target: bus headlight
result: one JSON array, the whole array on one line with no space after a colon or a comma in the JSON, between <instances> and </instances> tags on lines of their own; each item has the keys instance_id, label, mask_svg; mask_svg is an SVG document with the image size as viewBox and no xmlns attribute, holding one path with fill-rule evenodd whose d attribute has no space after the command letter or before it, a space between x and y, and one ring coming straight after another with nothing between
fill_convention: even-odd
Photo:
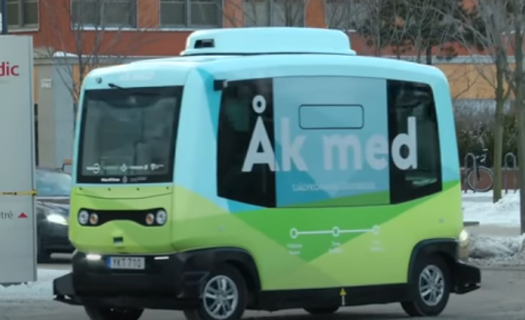
<instances>
[{"instance_id":1,"label":"bus headlight","mask_svg":"<svg viewBox=\"0 0 525 320\"><path fill-rule=\"evenodd\" d=\"M89 221L89 213L87 211L83 210L81 210L78 215L78 222L82 225L87 225Z\"/></svg>"},{"instance_id":2,"label":"bus headlight","mask_svg":"<svg viewBox=\"0 0 525 320\"><path fill-rule=\"evenodd\" d=\"M470 238L468 233L466 230L462 230L459 235L458 240L460 247L464 247L468 246Z\"/></svg>"},{"instance_id":3,"label":"bus headlight","mask_svg":"<svg viewBox=\"0 0 525 320\"><path fill-rule=\"evenodd\" d=\"M167 213L163 210L158 210L156 214L156 223L159 225L164 225L166 223L167 219Z\"/></svg>"},{"instance_id":4,"label":"bus headlight","mask_svg":"<svg viewBox=\"0 0 525 320\"><path fill-rule=\"evenodd\" d=\"M469 253L470 239L469 233L465 230L462 230L459 235L457 239L458 243L457 253L458 255L458 259L461 261L468 261L469 257Z\"/></svg>"},{"instance_id":5,"label":"bus headlight","mask_svg":"<svg viewBox=\"0 0 525 320\"><path fill-rule=\"evenodd\" d=\"M98 215L95 213L91 213L90 218L89 216L89 221L91 225L96 225L98 223L99 219Z\"/></svg>"},{"instance_id":6,"label":"bus headlight","mask_svg":"<svg viewBox=\"0 0 525 320\"><path fill-rule=\"evenodd\" d=\"M152 225L154 224L155 220L155 215L153 213L149 213L148 215L147 213L146 220L146 224L151 226Z\"/></svg>"}]
</instances>

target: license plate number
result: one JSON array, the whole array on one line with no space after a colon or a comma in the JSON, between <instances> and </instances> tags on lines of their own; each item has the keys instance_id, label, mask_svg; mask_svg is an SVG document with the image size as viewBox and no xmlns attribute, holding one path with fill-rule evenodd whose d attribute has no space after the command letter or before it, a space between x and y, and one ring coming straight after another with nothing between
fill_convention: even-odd
<instances>
[{"instance_id":1,"label":"license plate number","mask_svg":"<svg viewBox=\"0 0 525 320\"><path fill-rule=\"evenodd\" d=\"M133 270L144 270L145 268L145 258L141 257L110 257L107 262L107 264L110 269Z\"/></svg>"}]
</instances>

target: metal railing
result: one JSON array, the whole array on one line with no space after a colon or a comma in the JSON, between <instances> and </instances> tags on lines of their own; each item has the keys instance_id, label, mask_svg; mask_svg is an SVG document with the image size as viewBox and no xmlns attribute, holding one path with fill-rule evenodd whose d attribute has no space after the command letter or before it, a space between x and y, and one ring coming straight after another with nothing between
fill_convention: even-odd
<instances>
[{"instance_id":1,"label":"metal railing","mask_svg":"<svg viewBox=\"0 0 525 320\"><path fill-rule=\"evenodd\" d=\"M465 155L464 160L464 167L462 175L463 175L463 185L465 193L467 193L469 189L467 178L471 170L476 170L477 166L476 157L474 153L470 152ZM475 194L477 183L477 179L476 179L473 186L472 186L474 190L472 190ZM469 159L473 160L472 161L472 167L469 167Z\"/></svg>"},{"instance_id":2,"label":"metal railing","mask_svg":"<svg viewBox=\"0 0 525 320\"><path fill-rule=\"evenodd\" d=\"M511 168L513 177L512 181L514 193L516 193L518 189L517 188L517 172L518 168L517 163L517 157L512 153L510 152L505 155L504 160L504 186L503 186L506 195L508 192L508 188L509 166L509 158L512 162L512 166Z\"/></svg>"},{"instance_id":3,"label":"metal railing","mask_svg":"<svg viewBox=\"0 0 525 320\"><path fill-rule=\"evenodd\" d=\"M510 152L504 156L503 177L503 185L502 187L506 195L510 190L514 190L514 194L519 190L518 175L518 163L517 158L515 154ZM464 165L462 175L462 185L466 194L469 190L476 194L477 184L478 182L476 178L472 183L472 190L469 186L468 179L469 173L478 169L478 165L476 159L476 154L470 152L465 155L464 160ZM511 188L509 188L510 181L509 176L512 175L512 179ZM493 173L490 168L484 168L488 170Z\"/></svg>"}]
</instances>

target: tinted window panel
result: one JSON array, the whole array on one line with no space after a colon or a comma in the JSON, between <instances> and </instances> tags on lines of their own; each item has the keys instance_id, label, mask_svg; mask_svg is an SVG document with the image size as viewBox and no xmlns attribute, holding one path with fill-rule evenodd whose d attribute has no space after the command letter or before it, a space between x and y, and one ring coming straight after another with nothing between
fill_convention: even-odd
<instances>
[{"instance_id":1,"label":"tinted window panel","mask_svg":"<svg viewBox=\"0 0 525 320\"><path fill-rule=\"evenodd\" d=\"M251 145L255 146L255 153L262 154L269 150L273 153L274 145L273 104L272 79L255 79L257 80L234 81L228 83L228 87L223 91L219 119L218 144L218 178L218 196L244 203L268 207L275 207L275 173L271 165L254 163L246 159ZM261 131L266 131L267 136L261 138Z\"/></svg>"},{"instance_id":2,"label":"tinted window panel","mask_svg":"<svg viewBox=\"0 0 525 320\"><path fill-rule=\"evenodd\" d=\"M419 83L388 80L389 139L392 151L390 161L391 203L405 202L427 196L442 191L441 159L437 118L433 93L430 85Z\"/></svg>"}]
</instances>

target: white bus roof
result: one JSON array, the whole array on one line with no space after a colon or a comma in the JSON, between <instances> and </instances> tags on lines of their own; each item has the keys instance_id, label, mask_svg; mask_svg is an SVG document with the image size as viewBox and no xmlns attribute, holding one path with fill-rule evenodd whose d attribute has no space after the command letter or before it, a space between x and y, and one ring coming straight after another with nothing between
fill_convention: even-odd
<instances>
[{"instance_id":1,"label":"white bus roof","mask_svg":"<svg viewBox=\"0 0 525 320\"><path fill-rule=\"evenodd\" d=\"M281 27L255 27L253 28L234 28L222 29L202 30L194 32L188 37L186 44L186 48L181 54L182 56L201 55L235 55L258 54L299 53L334 54L355 55L355 51L352 50L349 38L344 32L338 30L311 28Z\"/></svg>"}]
</instances>

